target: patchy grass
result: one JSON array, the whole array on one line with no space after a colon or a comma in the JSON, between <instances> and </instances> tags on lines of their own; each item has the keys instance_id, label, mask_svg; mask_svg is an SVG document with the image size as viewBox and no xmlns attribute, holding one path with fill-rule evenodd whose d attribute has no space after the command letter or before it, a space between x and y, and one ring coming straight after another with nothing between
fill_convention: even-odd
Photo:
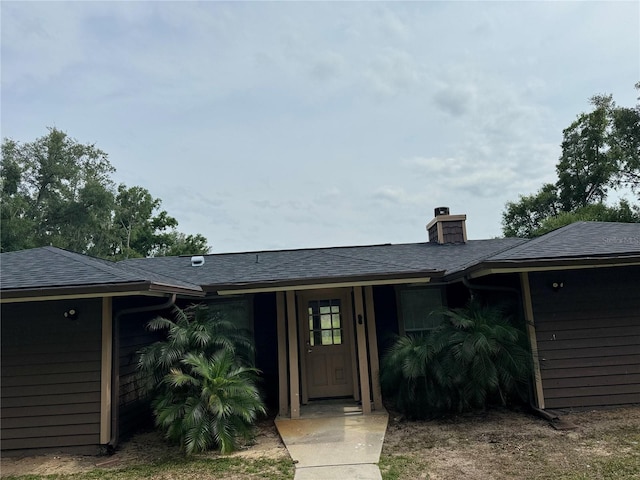
<instances>
[{"instance_id":1,"label":"patchy grass","mask_svg":"<svg viewBox=\"0 0 640 480\"><path fill-rule=\"evenodd\" d=\"M391 416L380 463L384 480L418 479L457 480L461 478L472 478L476 480L524 479L547 480L631 480L640 478L640 406L616 409L579 412L564 412L563 418L576 425L577 429L561 431L553 429L546 421L525 413L501 410L421 422L400 421Z\"/></svg>"},{"instance_id":2,"label":"patchy grass","mask_svg":"<svg viewBox=\"0 0 640 480\"><path fill-rule=\"evenodd\" d=\"M116 469L96 469L80 473L68 474L57 474L40 476L32 475L2 477L7 479L24 480L46 479L51 480L126 480L145 479L172 480L183 479L188 480L211 479L221 478L239 480L254 480L261 479L270 480L293 479L294 467L290 459L249 459L238 457L221 457L214 459L186 459L165 461L152 464L139 465Z\"/></svg>"},{"instance_id":3,"label":"patchy grass","mask_svg":"<svg viewBox=\"0 0 640 480\"><path fill-rule=\"evenodd\" d=\"M379 467L382 474L383 480L398 480L402 478L420 478L420 465L417 465L410 456L396 455L390 456L384 455L380 457Z\"/></svg>"},{"instance_id":4,"label":"patchy grass","mask_svg":"<svg viewBox=\"0 0 640 480\"><path fill-rule=\"evenodd\" d=\"M403 480L407 479L448 480L470 479L479 480L640 480L640 406L615 409L563 413L562 418L578 427L573 430L555 430L546 421L523 412L498 410L420 422L401 421L392 412L379 465L384 480ZM2 459L2 478L26 480L47 479L81 479L122 480L145 479L173 480L210 479L250 480L263 479L284 480L293 478L294 466L270 420L259 425L255 442L230 456L221 456L213 452L186 459L175 449L168 447L157 433L142 434L125 443L113 458L114 464L95 467L106 458L57 456L41 459Z\"/></svg>"}]
</instances>

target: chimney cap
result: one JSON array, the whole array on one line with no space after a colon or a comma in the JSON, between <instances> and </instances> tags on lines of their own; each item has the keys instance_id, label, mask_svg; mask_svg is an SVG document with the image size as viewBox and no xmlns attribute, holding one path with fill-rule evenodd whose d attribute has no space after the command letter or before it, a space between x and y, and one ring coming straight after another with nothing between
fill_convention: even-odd
<instances>
[{"instance_id":1,"label":"chimney cap","mask_svg":"<svg viewBox=\"0 0 640 480\"><path fill-rule=\"evenodd\" d=\"M434 215L435 217L444 215L448 215L450 214L450 210L449 207L436 207L434 210Z\"/></svg>"}]
</instances>

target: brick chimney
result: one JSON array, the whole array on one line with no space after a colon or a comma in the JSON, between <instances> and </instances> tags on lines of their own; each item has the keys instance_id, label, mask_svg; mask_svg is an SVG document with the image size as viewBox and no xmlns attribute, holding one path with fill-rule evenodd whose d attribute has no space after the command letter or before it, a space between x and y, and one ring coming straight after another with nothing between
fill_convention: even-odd
<instances>
[{"instance_id":1,"label":"brick chimney","mask_svg":"<svg viewBox=\"0 0 640 480\"><path fill-rule=\"evenodd\" d=\"M466 243L467 239L466 230L466 215L451 215L448 207L438 207L434 209L434 219L429 222L426 227L428 234L429 242L441 244L453 244Z\"/></svg>"}]
</instances>

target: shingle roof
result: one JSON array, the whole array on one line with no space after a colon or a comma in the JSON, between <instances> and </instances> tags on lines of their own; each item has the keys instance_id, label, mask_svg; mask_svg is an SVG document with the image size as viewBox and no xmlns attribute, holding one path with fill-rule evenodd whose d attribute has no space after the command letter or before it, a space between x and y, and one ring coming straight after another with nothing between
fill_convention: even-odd
<instances>
[{"instance_id":1,"label":"shingle roof","mask_svg":"<svg viewBox=\"0 0 640 480\"><path fill-rule=\"evenodd\" d=\"M532 260L613 256L633 256L640 255L640 223L588 222L576 222L510 249L491 256L487 261L503 261Z\"/></svg>"},{"instance_id":2,"label":"shingle roof","mask_svg":"<svg viewBox=\"0 0 640 480\"><path fill-rule=\"evenodd\" d=\"M427 276L441 276L464 268L505 249L521 244L525 239L502 239L470 241L465 244L440 245L432 243L393 244L365 246L322 248L295 250L271 251L206 255L204 266L192 267L190 257L162 257L124 260L121 264L132 265L149 271L158 272L204 286L224 286L284 282L293 283L306 280L321 279L328 282L349 278L384 276L410 277L420 274Z\"/></svg>"},{"instance_id":3,"label":"shingle roof","mask_svg":"<svg viewBox=\"0 0 640 480\"><path fill-rule=\"evenodd\" d=\"M199 286L180 280L172 279L160 274L137 269L137 268L79 254L54 247L48 246L27 250L3 253L0 257L0 287L3 292L9 291L78 287L114 286L129 284L154 286L156 290L169 289L178 289L196 292L201 291Z\"/></svg>"},{"instance_id":4,"label":"shingle roof","mask_svg":"<svg viewBox=\"0 0 640 480\"><path fill-rule=\"evenodd\" d=\"M190 256L131 259L115 263L51 247L5 253L0 256L0 286L2 292L54 288L116 287L128 284L144 284L156 290L177 290L187 293L198 293L204 290L238 286L310 283L329 283L369 279L412 278L425 276L452 279L473 269L481 269L505 263L527 265L542 262L586 259L600 262L604 259L634 259L640 256L640 224L592 222L579 222L564 227L533 240L510 238L469 241L465 244L416 243L250 252L206 255L204 266L192 267Z\"/></svg>"}]
</instances>

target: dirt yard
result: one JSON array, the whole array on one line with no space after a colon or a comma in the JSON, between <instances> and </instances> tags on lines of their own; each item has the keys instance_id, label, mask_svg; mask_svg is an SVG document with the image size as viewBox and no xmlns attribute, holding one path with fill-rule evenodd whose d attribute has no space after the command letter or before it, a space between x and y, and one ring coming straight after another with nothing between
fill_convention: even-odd
<instances>
[{"instance_id":1,"label":"dirt yard","mask_svg":"<svg viewBox=\"0 0 640 480\"><path fill-rule=\"evenodd\" d=\"M446 480L461 479L489 480L504 479L625 479L640 478L640 406L616 409L578 412L564 412L562 419L577 428L557 431L546 421L528 414L503 410L423 422L406 422L391 413L381 460L381 469L385 478ZM157 433L143 433L122 444L114 456L108 457L91 457L59 455L2 459L1 470L2 477L12 475L39 475L81 473L97 469L115 469L134 465L147 464L179 454L175 449L168 448ZM289 457L271 421L260 422L254 445L245 447L232 455L246 458L265 458L277 460ZM215 452L206 457L216 457Z\"/></svg>"},{"instance_id":2,"label":"dirt yard","mask_svg":"<svg viewBox=\"0 0 640 480\"><path fill-rule=\"evenodd\" d=\"M543 419L528 414L502 410L425 422L403 422L391 417L384 445L381 466L383 473L396 463L401 465L399 478L427 478L431 480L475 479L479 480L514 479L640 479L640 406L626 408L561 413L564 426L573 428L558 431Z\"/></svg>"}]
</instances>

